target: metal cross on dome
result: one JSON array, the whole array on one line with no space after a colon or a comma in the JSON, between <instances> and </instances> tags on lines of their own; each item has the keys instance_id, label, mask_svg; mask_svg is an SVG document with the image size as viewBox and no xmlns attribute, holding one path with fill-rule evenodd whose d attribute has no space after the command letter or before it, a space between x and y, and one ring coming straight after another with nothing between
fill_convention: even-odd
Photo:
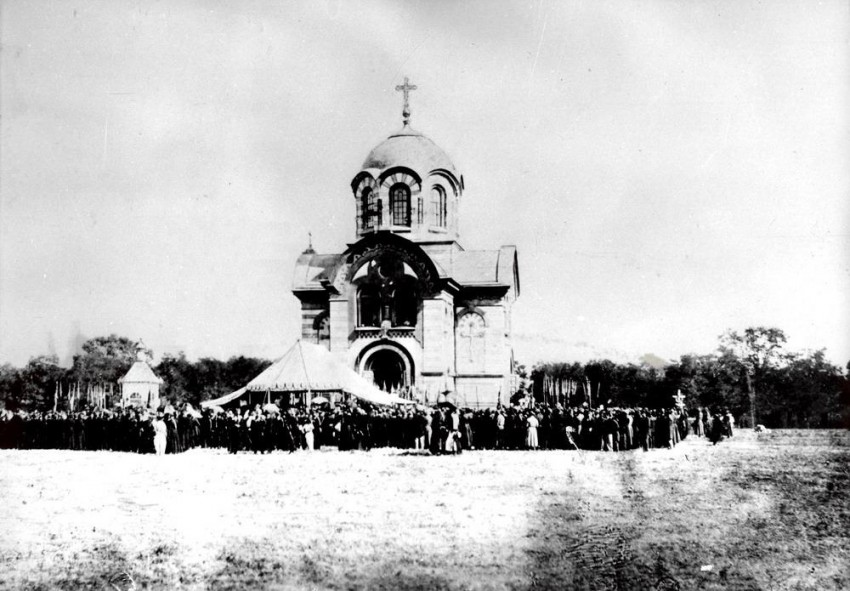
<instances>
[{"instance_id":1,"label":"metal cross on dome","mask_svg":"<svg viewBox=\"0 0 850 591\"><path fill-rule=\"evenodd\" d=\"M404 101L403 108L403 121L404 125L408 125L410 117L409 98L409 92L417 89L417 86L409 84L409 79L405 76L403 85L397 85L394 90L403 92Z\"/></svg>"}]
</instances>

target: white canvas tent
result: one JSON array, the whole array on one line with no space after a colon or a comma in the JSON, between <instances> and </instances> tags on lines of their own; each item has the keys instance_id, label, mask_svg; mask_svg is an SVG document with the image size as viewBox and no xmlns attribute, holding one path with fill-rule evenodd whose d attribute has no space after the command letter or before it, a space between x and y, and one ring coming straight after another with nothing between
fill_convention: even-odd
<instances>
[{"instance_id":1,"label":"white canvas tent","mask_svg":"<svg viewBox=\"0 0 850 591\"><path fill-rule=\"evenodd\" d=\"M412 402L382 391L364 378L335 359L331 353L323 347L298 340L282 357L252 380L243 388L220 398L200 403L203 407L226 404L241 397L247 392L323 392L342 391L372 404L387 405L407 403Z\"/></svg>"},{"instance_id":2,"label":"white canvas tent","mask_svg":"<svg viewBox=\"0 0 850 591\"><path fill-rule=\"evenodd\" d=\"M239 398L246 393L246 388L244 387L233 392L213 400L202 401L200 405L203 409L212 406L221 406Z\"/></svg>"}]
</instances>

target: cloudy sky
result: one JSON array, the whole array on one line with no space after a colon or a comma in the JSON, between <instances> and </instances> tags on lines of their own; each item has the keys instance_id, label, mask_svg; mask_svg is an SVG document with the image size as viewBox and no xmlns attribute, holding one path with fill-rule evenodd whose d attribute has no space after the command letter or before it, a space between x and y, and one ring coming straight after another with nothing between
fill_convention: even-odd
<instances>
[{"instance_id":1,"label":"cloudy sky","mask_svg":"<svg viewBox=\"0 0 850 591\"><path fill-rule=\"evenodd\" d=\"M467 187L461 208L462 243L469 249L517 244L523 293L515 308L515 348L518 360L610 358L634 362L648 352L669 360L687 352L710 353L725 329L767 324L785 329L793 349L827 348L828 357L843 366L850 358L850 137L848 124L850 12L847 2L547 2L277 2L4 0L0 5L0 116L0 361L23 365L30 356L52 351L67 360L76 339L115 333L144 340L159 356L184 350L189 357L280 356L299 334L298 302L289 291L295 259L312 235L317 252L338 252L354 238L354 204L348 184L371 148L400 126L401 97L393 89L406 75L420 88L412 94L412 124L444 148L464 175Z\"/></svg>"}]
</instances>

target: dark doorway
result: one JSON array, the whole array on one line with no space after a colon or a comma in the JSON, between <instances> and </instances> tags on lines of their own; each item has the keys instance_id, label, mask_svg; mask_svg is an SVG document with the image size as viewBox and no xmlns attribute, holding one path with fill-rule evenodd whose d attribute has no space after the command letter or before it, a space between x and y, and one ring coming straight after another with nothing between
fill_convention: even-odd
<instances>
[{"instance_id":1,"label":"dark doorway","mask_svg":"<svg viewBox=\"0 0 850 591\"><path fill-rule=\"evenodd\" d=\"M402 358L398 352L387 349L382 349L372 354L367 360L365 366L366 370L372 372L374 382L381 389L388 392L407 385L407 380L405 364Z\"/></svg>"}]
</instances>

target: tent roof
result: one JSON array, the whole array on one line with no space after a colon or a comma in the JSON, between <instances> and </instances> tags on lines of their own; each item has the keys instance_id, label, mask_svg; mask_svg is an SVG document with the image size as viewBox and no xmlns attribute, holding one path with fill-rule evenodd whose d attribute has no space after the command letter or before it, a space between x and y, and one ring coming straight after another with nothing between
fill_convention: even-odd
<instances>
[{"instance_id":1,"label":"tent roof","mask_svg":"<svg viewBox=\"0 0 850 591\"><path fill-rule=\"evenodd\" d=\"M352 370L341 363L324 347L298 340L282 357L248 383L245 389L249 391L273 391L277 392L296 391L344 391L370 403L387 405L398 404L401 399L384 392Z\"/></svg>"},{"instance_id":2,"label":"tent roof","mask_svg":"<svg viewBox=\"0 0 850 591\"><path fill-rule=\"evenodd\" d=\"M244 387L225 395L218 398L201 402L199 406L206 408L212 406L220 406L236 399L246 392L246 388Z\"/></svg>"},{"instance_id":3,"label":"tent roof","mask_svg":"<svg viewBox=\"0 0 850 591\"><path fill-rule=\"evenodd\" d=\"M137 360L123 377L119 378L118 383L137 383L162 384L163 380L159 378L145 361Z\"/></svg>"}]
</instances>

